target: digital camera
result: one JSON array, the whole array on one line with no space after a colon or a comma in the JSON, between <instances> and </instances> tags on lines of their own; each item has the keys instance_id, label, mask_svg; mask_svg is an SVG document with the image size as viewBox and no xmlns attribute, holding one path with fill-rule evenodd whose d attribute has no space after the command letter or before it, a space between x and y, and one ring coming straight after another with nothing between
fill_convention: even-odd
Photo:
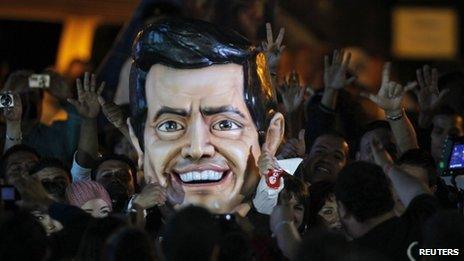
<instances>
[{"instance_id":1,"label":"digital camera","mask_svg":"<svg viewBox=\"0 0 464 261\"><path fill-rule=\"evenodd\" d=\"M5 94L0 94L0 108L9 108L14 106L14 100L13 95L8 93L3 93Z\"/></svg>"},{"instance_id":2,"label":"digital camera","mask_svg":"<svg viewBox=\"0 0 464 261\"><path fill-rule=\"evenodd\" d=\"M443 147L441 159L438 164L438 168L439 170L440 176L455 176L464 174L464 136L459 137L453 136L449 136L445 141Z\"/></svg>"},{"instance_id":3,"label":"digital camera","mask_svg":"<svg viewBox=\"0 0 464 261\"><path fill-rule=\"evenodd\" d=\"M50 86L50 75L46 74L32 74L29 78L29 87L32 88L49 88Z\"/></svg>"}]
</instances>

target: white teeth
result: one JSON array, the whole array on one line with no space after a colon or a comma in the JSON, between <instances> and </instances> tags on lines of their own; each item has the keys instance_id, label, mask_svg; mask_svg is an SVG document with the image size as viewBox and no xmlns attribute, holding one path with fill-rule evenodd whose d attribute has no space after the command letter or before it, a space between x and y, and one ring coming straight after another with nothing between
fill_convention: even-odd
<instances>
[{"instance_id":1,"label":"white teeth","mask_svg":"<svg viewBox=\"0 0 464 261\"><path fill-rule=\"evenodd\" d=\"M208 171L202 171L201 174L201 179L204 180L208 180Z\"/></svg>"},{"instance_id":2,"label":"white teeth","mask_svg":"<svg viewBox=\"0 0 464 261\"><path fill-rule=\"evenodd\" d=\"M211 170L206 170L200 172L196 171L184 173L179 175L181 180L184 182L197 181L205 181L209 180L216 181L220 180L222 177L223 172L218 172Z\"/></svg>"},{"instance_id":3,"label":"white teeth","mask_svg":"<svg viewBox=\"0 0 464 261\"><path fill-rule=\"evenodd\" d=\"M199 172L193 172L193 180L201 180L201 173Z\"/></svg>"}]
</instances>

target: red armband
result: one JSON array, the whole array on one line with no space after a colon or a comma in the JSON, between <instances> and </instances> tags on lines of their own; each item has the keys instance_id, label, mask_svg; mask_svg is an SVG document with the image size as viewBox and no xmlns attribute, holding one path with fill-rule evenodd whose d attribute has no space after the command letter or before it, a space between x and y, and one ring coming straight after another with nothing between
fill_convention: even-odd
<instances>
[{"instance_id":1,"label":"red armband","mask_svg":"<svg viewBox=\"0 0 464 261\"><path fill-rule=\"evenodd\" d=\"M281 183L280 178L284 175L285 171L282 169L269 169L267 174L266 177L266 183L270 188L277 189L279 188Z\"/></svg>"}]
</instances>

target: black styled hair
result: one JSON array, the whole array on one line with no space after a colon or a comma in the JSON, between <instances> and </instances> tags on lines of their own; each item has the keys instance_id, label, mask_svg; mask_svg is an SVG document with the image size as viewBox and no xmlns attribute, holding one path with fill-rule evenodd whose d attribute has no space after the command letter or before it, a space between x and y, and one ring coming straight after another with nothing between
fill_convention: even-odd
<instances>
[{"instance_id":1,"label":"black styled hair","mask_svg":"<svg viewBox=\"0 0 464 261\"><path fill-rule=\"evenodd\" d=\"M91 171L91 179L96 181L96 177L97 171L100 165L107 161L112 160L118 161L122 162L126 164L130 167L132 173L134 184L135 186L137 179L136 175L137 173L137 169L135 164L131 159L124 155L116 154L108 154L101 157L99 157Z\"/></svg>"},{"instance_id":2,"label":"black styled hair","mask_svg":"<svg viewBox=\"0 0 464 261\"><path fill-rule=\"evenodd\" d=\"M59 159L55 158L41 158L38 163L33 166L29 172L30 175L34 175L36 173L46 168L52 167L64 170L68 175L69 178L70 174L70 171Z\"/></svg>"},{"instance_id":3,"label":"black styled hair","mask_svg":"<svg viewBox=\"0 0 464 261\"><path fill-rule=\"evenodd\" d=\"M18 152L26 152L30 153L34 155L39 159L40 159L40 156L36 150L24 144L18 144L9 148L2 156L0 160L1 162L1 172L4 174L6 170L6 168L7 162L10 156Z\"/></svg>"},{"instance_id":4,"label":"black styled hair","mask_svg":"<svg viewBox=\"0 0 464 261\"><path fill-rule=\"evenodd\" d=\"M162 249L165 256L166 260L176 261L185 260L210 260L214 247L220 243L221 233L220 228L218 223L210 212L204 208L193 206L189 206L176 213L167 223L165 229L165 236L162 245Z\"/></svg>"},{"instance_id":5,"label":"black styled hair","mask_svg":"<svg viewBox=\"0 0 464 261\"><path fill-rule=\"evenodd\" d=\"M271 85L270 76L267 70L266 59L263 53L259 52L244 38L235 32L204 21L187 19L167 18L148 26L138 34L133 46L132 56L133 60L130 77L130 91L131 123L135 133L139 140L142 150L143 148L143 134L145 126L147 107L147 100L145 94L145 87L146 77L152 65L159 64L178 69L196 69L216 65L233 63L243 66L244 80L244 100L258 131L260 142L264 142L264 135L276 109L276 95Z\"/></svg>"},{"instance_id":6,"label":"black styled hair","mask_svg":"<svg viewBox=\"0 0 464 261\"><path fill-rule=\"evenodd\" d=\"M415 166L422 168L426 171L428 179L428 183L429 187L437 185L438 181L437 170L435 161L431 154L427 151L423 149L410 149L404 153L397 159L395 163L399 165L405 164Z\"/></svg>"},{"instance_id":7,"label":"black styled hair","mask_svg":"<svg viewBox=\"0 0 464 261\"><path fill-rule=\"evenodd\" d=\"M381 167L367 162L360 161L349 164L340 171L335 187L335 194L337 201L340 201L344 206L355 218L359 222L363 222L369 219L377 217L390 211L393 209L394 203L390 184Z\"/></svg>"}]
</instances>

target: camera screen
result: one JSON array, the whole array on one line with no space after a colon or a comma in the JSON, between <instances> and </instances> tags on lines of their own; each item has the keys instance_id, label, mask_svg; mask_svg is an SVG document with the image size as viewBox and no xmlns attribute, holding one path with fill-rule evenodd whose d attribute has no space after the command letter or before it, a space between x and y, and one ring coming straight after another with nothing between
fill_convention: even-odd
<instances>
[{"instance_id":1,"label":"camera screen","mask_svg":"<svg viewBox=\"0 0 464 261\"><path fill-rule=\"evenodd\" d=\"M2 200L7 201L15 200L15 191L14 187L2 187L1 190Z\"/></svg>"},{"instance_id":2,"label":"camera screen","mask_svg":"<svg viewBox=\"0 0 464 261\"><path fill-rule=\"evenodd\" d=\"M452 153L450 158L449 167L451 169L457 169L464 168L464 144L456 144L453 146Z\"/></svg>"}]
</instances>

